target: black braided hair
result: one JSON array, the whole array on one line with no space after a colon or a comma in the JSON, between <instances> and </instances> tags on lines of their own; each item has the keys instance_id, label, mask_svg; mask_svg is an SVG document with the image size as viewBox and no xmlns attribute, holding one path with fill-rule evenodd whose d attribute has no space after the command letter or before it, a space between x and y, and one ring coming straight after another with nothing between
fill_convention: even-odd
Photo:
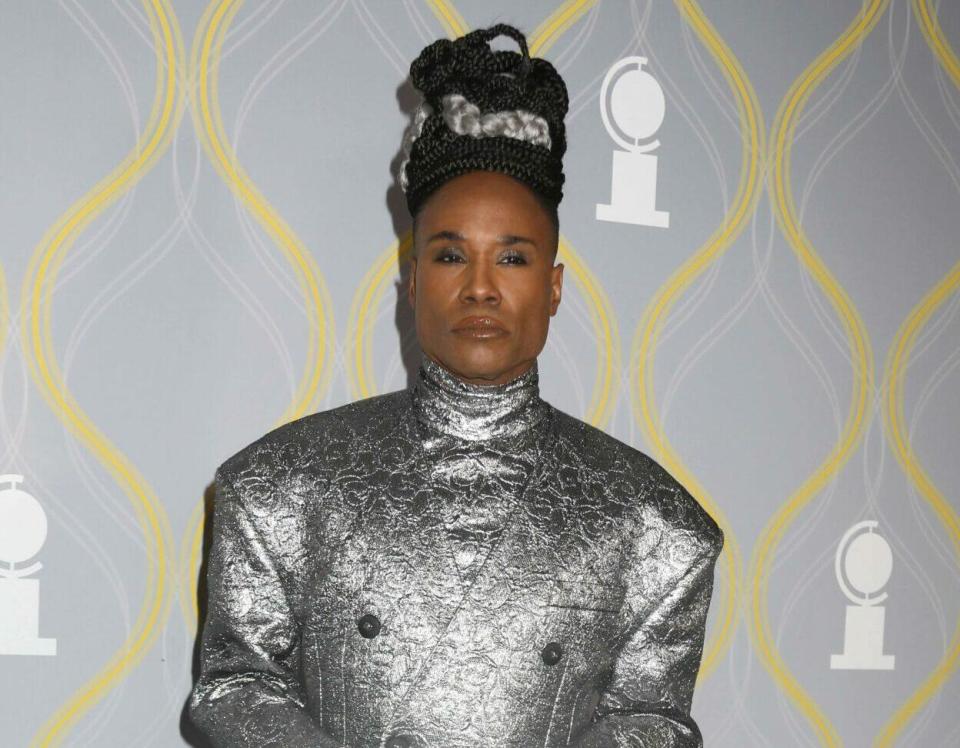
<instances>
[{"instance_id":1,"label":"black braided hair","mask_svg":"<svg viewBox=\"0 0 960 748\"><path fill-rule=\"evenodd\" d=\"M566 149L564 120L569 102L565 83L552 64L543 58L530 58L525 36L508 24L498 24L489 28L475 30L455 40L440 39L427 46L411 64L410 73L413 84L422 94L429 113L422 122L422 128L410 147L408 159L403 168L407 203L411 216L415 216L428 196L447 180L464 173L477 170L501 172L520 180L534 191L545 207L552 209L554 222L564 183L562 159ZM454 132L443 117L443 98L452 94L459 95L477 108L481 114L520 111L535 115L545 121L549 132L549 146L506 135L484 135L480 137ZM510 36L518 43L521 51L493 51L488 42L500 35Z\"/></svg>"}]
</instances>

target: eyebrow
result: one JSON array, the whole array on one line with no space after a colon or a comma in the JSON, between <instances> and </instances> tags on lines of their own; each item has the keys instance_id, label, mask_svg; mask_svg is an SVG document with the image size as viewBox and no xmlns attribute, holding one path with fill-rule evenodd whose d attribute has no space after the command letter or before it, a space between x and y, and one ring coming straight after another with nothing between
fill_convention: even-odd
<instances>
[{"instance_id":1,"label":"eyebrow","mask_svg":"<svg viewBox=\"0 0 960 748\"><path fill-rule=\"evenodd\" d=\"M498 241L502 244L507 245L512 245L520 243L528 243L535 247L538 245L531 239L526 237L515 235L502 235L498 237Z\"/></svg>"},{"instance_id":2,"label":"eyebrow","mask_svg":"<svg viewBox=\"0 0 960 748\"><path fill-rule=\"evenodd\" d=\"M433 234L427 239L427 243L440 239L450 241L461 241L466 240L464 236L458 232L447 230L443 230Z\"/></svg>"},{"instance_id":3,"label":"eyebrow","mask_svg":"<svg viewBox=\"0 0 960 748\"><path fill-rule=\"evenodd\" d=\"M467 238L462 234L456 231L448 230L442 230L431 235L426 241L429 243L436 240L457 241L463 241ZM508 234L498 236L499 243L509 246L521 243L528 243L536 248L536 242L529 238L517 235Z\"/></svg>"}]
</instances>

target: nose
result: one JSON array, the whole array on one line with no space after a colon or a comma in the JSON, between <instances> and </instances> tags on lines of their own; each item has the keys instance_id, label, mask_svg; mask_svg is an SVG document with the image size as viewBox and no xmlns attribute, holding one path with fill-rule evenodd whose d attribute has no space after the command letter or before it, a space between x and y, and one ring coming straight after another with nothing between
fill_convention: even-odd
<instances>
[{"instance_id":1,"label":"nose","mask_svg":"<svg viewBox=\"0 0 960 748\"><path fill-rule=\"evenodd\" d=\"M501 296L497 284L494 271L485 264L480 262L473 262L467 264L463 274L463 281L460 292L460 300L465 303L480 303L495 304L499 303Z\"/></svg>"}]
</instances>

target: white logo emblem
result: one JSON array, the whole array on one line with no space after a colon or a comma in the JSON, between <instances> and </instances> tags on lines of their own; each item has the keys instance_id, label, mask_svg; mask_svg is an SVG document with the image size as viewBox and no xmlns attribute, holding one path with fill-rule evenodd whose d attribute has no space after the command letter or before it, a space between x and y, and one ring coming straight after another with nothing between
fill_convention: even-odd
<instances>
[{"instance_id":1,"label":"white logo emblem","mask_svg":"<svg viewBox=\"0 0 960 748\"><path fill-rule=\"evenodd\" d=\"M846 606L843 653L830 655L831 669L894 670L894 655L883 655L884 619L885 609L881 604L887 597L887 593L877 594L888 582L892 569L892 554L889 544L873 530L879 524L871 519L854 525L844 535L839 544L835 559L836 578L842 591L855 604ZM861 594L853 592L847 582Z\"/></svg>"},{"instance_id":2,"label":"white logo emblem","mask_svg":"<svg viewBox=\"0 0 960 748\"><path fill-rule=\"evenodd\" d=\"M17 488L17 484L23 481L23 475L0 475L0 655L56 655L56 639L39 637L39 579L25 578L43 567L39 562L18 569L17 564L33 558L42 547L47 536L47 519L42 507L31 495ZM10 484L6 489L1 484Z\"/></svg>"},{"instance_id":3,"label":"white logo emblem","mask_svg":"<svg viewBox=\"0 0 960 748\"><path fill-rule=\"evenodd\" d=\"M665 228L669 227L669 212L656 210L657 156L650 153L660 145L658 140L649 141L662 124L665 112L665 100L662 88L653 77L641 68L648 60L644 57L627 57L614 64L607 73L603 82L600 97L602 119L609 135L623 150L615 150L613 154L611 196L610 204L596 204L596 220L634 224Z\"/></svg>"}]
</instances>

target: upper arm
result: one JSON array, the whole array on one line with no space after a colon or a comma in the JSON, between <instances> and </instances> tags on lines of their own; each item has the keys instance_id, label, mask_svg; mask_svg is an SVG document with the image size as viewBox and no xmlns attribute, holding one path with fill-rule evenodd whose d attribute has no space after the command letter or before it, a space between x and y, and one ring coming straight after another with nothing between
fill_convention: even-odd
<instances>
[{"instance_id":1,"label":"upper arm","mask_svg":"<svg viewBox=\"0 0 960 748\"><path fill-rule=\"evenodd\" d=\"M190 719L218 746L305 746L331 745L330 741L313 722L306 709L306 698L296 673L300 630L293 614L273 555L241 492L237 491L228 473L219 469L215 481L212 539L207 569L208 607L200 644L200 675L189 698Z\"/></svg>"},{"instance_id":2,"label":"upper arm","mask_svg":"<svg viewBox=\"0 0 960 748\"><path fill-rule=\"evenodd\" d=\"M630 623L617 648L612 673L600 695L592 724L572 743L579 746L610 746L655 745L667 748L697 748L703 744L700 731L690 714L693 694L702 655L707 617L713 589L715 565L723 545L723 534L717 524L680 484L667 476L652 489L636 527L627 565L628 580L626 602Z\"/></svg>"}]
</instances>

